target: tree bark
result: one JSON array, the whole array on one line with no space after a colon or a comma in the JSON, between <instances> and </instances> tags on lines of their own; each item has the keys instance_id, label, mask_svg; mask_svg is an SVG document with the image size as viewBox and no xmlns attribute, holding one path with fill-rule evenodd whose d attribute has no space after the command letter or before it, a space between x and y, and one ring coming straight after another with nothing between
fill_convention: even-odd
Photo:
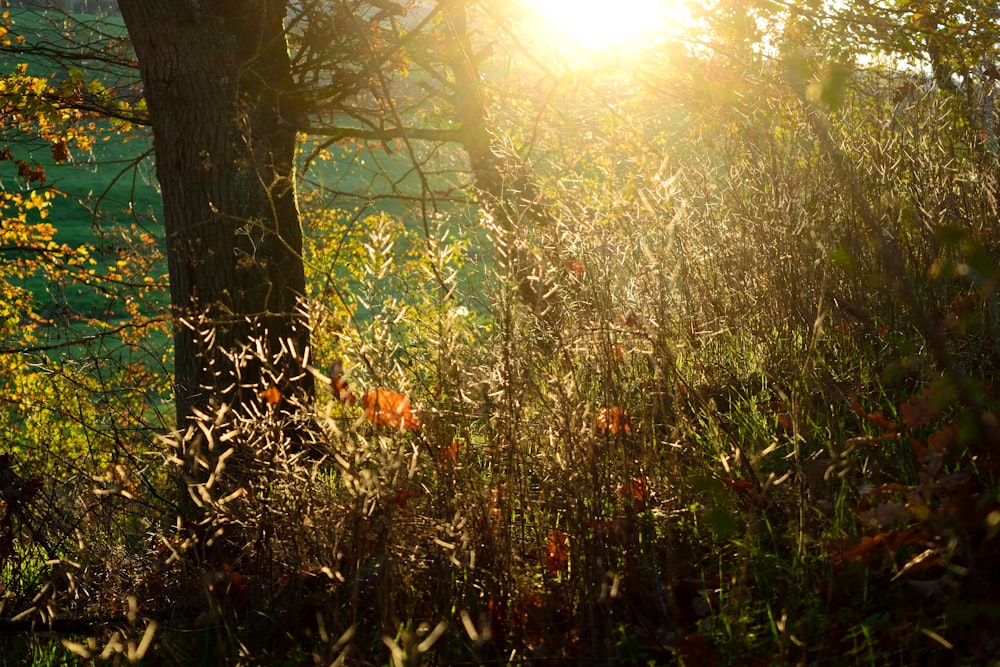
<instances>
[{"instance_id":1,"label":"tree bark","mask_svg":"<svg viewBox=\"0 0 1000 667\"><path fill-rule=\"evenodd\" d=\"M296 313L305 285L294 159L297 139L294 127L282 119L281 102L294 85L284 28L285 0L118 0L138 59L153 132L157 175L162 191L174 329L177 426L182 429L198 410L209 413L221 402L234 407L257 398L261 390L274 384L285 397L296 391L310 397L312 381L283 350L289 341L300 356L308 344L308 327ZM233 353L255 347L263 353L248 361L234 361Z\"/></svg>"}]
</instances>

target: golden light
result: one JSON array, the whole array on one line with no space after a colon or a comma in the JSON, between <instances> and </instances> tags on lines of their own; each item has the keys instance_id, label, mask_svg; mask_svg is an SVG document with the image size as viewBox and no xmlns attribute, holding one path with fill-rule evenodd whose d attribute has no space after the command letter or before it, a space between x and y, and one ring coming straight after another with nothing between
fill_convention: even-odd
<instances>
[{"instance_id":1,"label":"golden light","mask_svg":"<svg viewBox=\"0 0 1000 667\"><path fill-rule=\"evenodd\" d=\"M640 46L647 36L663 28L671 18L669 14L680 11L679 3L668 0L529 0L537 9L540 19L556 39L565 39L588 52L613 47Z\"/></svg>"}]
</instances>

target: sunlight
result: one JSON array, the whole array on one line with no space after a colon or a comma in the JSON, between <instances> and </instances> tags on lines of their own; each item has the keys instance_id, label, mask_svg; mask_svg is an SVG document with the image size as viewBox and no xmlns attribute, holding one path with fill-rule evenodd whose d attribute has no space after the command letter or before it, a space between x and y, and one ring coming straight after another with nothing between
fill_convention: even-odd
<instances>
[{"instance_id":1,"label":"sunlight","mask_svg":"<svg viewBox=\"0 0 1000 667\"><path fill-rule=\"evenodd\" d=\"M680 3L669 0L618 0L614 2L594 0L531 0L535 5L545 26L549 27L557 36L567 38L585 50L594 51L612 47L641 45L646 33L663 28L669 18L672 24L681 10Z\"/></svg>"}]
</instances>

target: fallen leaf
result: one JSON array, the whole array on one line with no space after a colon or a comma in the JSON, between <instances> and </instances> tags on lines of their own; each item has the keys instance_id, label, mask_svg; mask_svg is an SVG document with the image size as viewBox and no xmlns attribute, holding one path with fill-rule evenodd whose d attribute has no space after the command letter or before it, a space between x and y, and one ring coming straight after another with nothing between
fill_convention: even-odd
<instances>
[{"instance_id":1,"label":"fallen leaf","mask_svg":"<svg viewBox=\"0 0 1000 667\"><path fill-rule=\"evenodd\" d=\"M794 430L794 425L792 417L790 413L785 412L777 414L777 422L779 430L786 433L792 433Z\"/></svg>"},{"instance_id":2,"label":"fallen leaf","mask_svg":"<svg viewBox=\"0 0 1000 667\"><path fill-rule=\"evenodd\" d=\"M758 495L756 486L748 480L727 477L723 478L723 482L732 490L748 496L755 497Z\"/></svg>"}]
</instances>

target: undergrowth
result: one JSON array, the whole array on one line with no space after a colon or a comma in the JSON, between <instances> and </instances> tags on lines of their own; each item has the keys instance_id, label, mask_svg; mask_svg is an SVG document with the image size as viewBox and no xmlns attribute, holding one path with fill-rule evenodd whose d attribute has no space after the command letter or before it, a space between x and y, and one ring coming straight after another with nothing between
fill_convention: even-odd
<instances>
[{"instance_id":1,"label":"undergrowth","mask_svg":"<svg viewBox=\"0 0 1000 667\"><path fill-rule=\"evenodd\" d=\"M535 156L538 200L513 226L499 224L486 199L475 221L498 259L517 246L532 259L529 272L499 260L467 273L470 243L443 213L421 237L384 215L342 226L330 216L313 219L315 285L329 284L322 243L336 237L352 271L350 291L317 290L307 302L316 346L299 364L319 381L315 402L280 394L276 360L256 358L255 346L231 352L245 368L265 369L245 383L260 400L237 412L222 405L185 429L135 444L137 453L98 475L83 472L57 483L39 475L24 451L0 459L3 643L6 663L55 664L62 657L175 664L983 664L997 657L999 496L995 478L997 353L995 159L971 126L961 143L945 141L938 121L954 103L932 90L880 109L844 107L827 117L833 137L849 132L853 140L819 146L806 104L791 95L745 96L736 108L716 109L712 97L695 100L730 121L714 134L669 132L638 122L652 94L587 117L598 139L574 152ZM856 197L837 166L845 164L902 260L896 276L867 237ZM623 126L638 145L626 170L608 147ZM61 642L7 632L26 625L38 631L67 625ZM543 302L525 305L519 285L526 280L545 286ZM886 114L905 114L906 123L883 123ZM746 79L747 90L776 83Z\"/></svg>"}]
</instances>

